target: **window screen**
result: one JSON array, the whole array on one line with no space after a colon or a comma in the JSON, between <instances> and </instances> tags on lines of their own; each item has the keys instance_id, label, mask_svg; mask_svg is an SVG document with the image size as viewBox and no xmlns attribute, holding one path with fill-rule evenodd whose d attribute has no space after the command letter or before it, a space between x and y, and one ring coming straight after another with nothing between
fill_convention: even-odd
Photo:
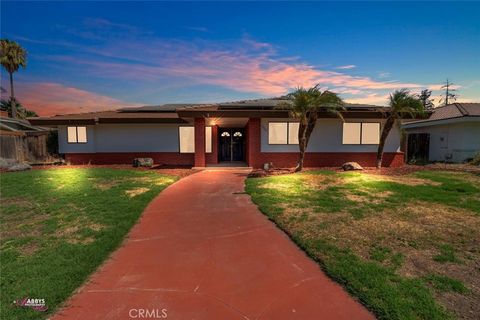
<instances>
[{"instance_id":1,"label":"window screen","mask_svg":"<svg viewBox=\"0 0 480 320\"><path fill-rule=\"evenodd\" d=\"M361 143L364 144L379 144L380 132L380 123L362 123L362 134Z\"/></svg>"},{"instance_id":2,"label":"window screen","mask_svg":"<svg viewBox=\"0 0 480 320\"><path fill-rule=\"evenodd\" d=\"M287 144L288 140L287 137L287 133L288 129L287 126L287 122L270 122L269 124L268 139L269 144Z\"/></svg>"},{"instance_id":3,"label":"window screen","mask_svg":"<svg viewBox=\"0 0 480 320\"><path fill-rule=\"evenodd\" d=\"M288 137L288 144L297 144L299 143L298 139L299 123L297 122L289 122Z\"/></svg>"},{"instance_id":4,"label":"window screen","mask_svg":"<svg viewBox=\"0 0 480 320\"><path fill-rule=\"evenodd\" d=\"M67 127L67 137L68 143L77 143L77 127Z\"/></svg>"},{"instance_id":5,"label":"window screen","mask_svg":"<svg viewBox=\"0 0 480 320\"><path fill-rule=\"evenodd\" d=\"M193 153L194 151L194 128L193 126L191 127L179 127L179 135L180 153Z\"/></svg>"},{"instance_id":6,"label":"window screen","mask_svg":"<svg viewBox=\"0 0 480 320\"><path fill-rule=\"evenodd\" d=\"M343 144L360 144L361 130L361 123L343 123Z\"/></svg>"}]
</instances>

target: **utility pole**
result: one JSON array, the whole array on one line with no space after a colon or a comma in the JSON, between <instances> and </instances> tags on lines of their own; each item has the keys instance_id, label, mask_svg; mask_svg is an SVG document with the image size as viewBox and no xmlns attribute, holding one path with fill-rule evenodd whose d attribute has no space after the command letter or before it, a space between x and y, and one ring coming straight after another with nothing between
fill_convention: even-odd
<instances>
[{"instance_id":1,"label":"utility pole","mask_svg":"<svg viewBox=\"0 0 480 320\"><path fill-rule=\"evenodd\" d=\"M445 84L440 88L445 89L445 97L441 99L447 106L449 103L449 99L455 101L457 100L458 95L454 93L452 93L456 91L456 89L451 88L454 84L450 82L449 83L448 77Z\"/></svg>"}]
</instances>

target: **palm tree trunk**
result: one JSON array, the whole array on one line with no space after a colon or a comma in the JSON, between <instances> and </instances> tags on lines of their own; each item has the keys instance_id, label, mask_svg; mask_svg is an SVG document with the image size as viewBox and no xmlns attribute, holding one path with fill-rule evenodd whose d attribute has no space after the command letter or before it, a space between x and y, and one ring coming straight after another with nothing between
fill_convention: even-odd
<instances>
[{"instance_id":1,"label":"palm tree trunk","mask_svg":"<svg viewBox=\"0 0 480 320\"><path fill-rule=\"evenodd\" d=\"M11 72L9 74L10 78L11 100L10 98L11 107L11 112L12 118L17 118L17 113L15 99L14 93L13 78L13 73Z\"/></svg>"},{"instance_id":2,"label":"palm tree trunk","mask_svg":"<svg viewBox=\"0 0 480 320\"><path fill-rule=\"evenodd\" d=\"M378 148L376 162L376 166L378 169L381 168L383 157L383 151L385 143L389 133L391 130L395 122L395 118L393 117L388 117L386 121L381 134L379 143Z\"/></svg>"},{"instance_id":3,"label":"palm tree trunk","mask_svg":"<svg viewBox=\"0 0 480 320\"><path fill-rule=\"evenodd\" d=\"M306 119L302 119L300 122L299 127L299 148L300 152L299 157L297 164L297 167L295 168L295 172L298 172L303 170L304 159L307 142L306 131L307 133L307 128Z\"/></svg>"}]
</instances>

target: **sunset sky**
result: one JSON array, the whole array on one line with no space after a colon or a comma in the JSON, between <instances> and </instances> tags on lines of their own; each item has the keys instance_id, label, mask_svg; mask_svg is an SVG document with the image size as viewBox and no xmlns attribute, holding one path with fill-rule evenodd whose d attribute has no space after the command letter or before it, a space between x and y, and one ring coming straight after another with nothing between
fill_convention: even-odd
<instances>
[{"instance_id":1,"label":"sunset sky","mask_svg":"<svg viewBox=\"0 0 480 320\"><path fill-rule=\"evenodd\" d=\"M480 101L480 3L414 2L397 3L361 2L291 3L287 2L243 3L219 2L211 3L121 2L7 2L1 1L1 37L17 41L28 50L28 67L15 74L17 99L28 108L44 115L114 109L121 107L174 102L214 102L280 96L299 86L321 85L340 94L348 102L384 105L390 92L404 87L416 92L431 87L437 97L442 83L447 77L458 86L459 101ZM2 68L2 87L9 91L8 76Z\"/></svg>"}]
</instances>

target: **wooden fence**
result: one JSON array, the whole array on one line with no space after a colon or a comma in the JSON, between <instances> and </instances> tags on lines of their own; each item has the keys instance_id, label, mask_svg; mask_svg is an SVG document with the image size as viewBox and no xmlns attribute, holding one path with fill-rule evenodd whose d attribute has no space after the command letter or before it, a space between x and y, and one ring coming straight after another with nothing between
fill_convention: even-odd
<instances>
[{"instance_id":1,"label":"wooden fence","mask_svg":"<svg viewBox=\"0 0 480 320\"><path fill-rule=\"evenodd\" d=\"M22 132L0 131L0 157L6 159L13 159L19 162L41 162L46 160L49 156L47 149L47 144L48 132Z\"/></svg>"}]
</instances>

